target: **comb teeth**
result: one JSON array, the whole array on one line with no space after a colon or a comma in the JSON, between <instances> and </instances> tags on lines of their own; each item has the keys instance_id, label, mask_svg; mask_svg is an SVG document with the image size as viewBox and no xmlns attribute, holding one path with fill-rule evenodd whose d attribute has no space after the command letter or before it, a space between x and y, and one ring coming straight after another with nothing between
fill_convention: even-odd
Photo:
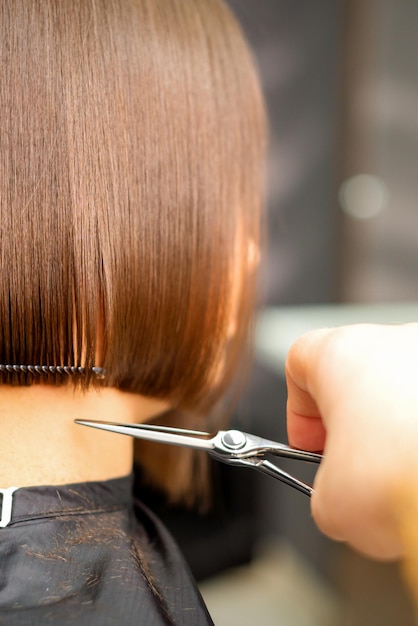
<instances>
[{"instance_id":1,"label":"comb teeth","mask_svg":"<svg viewBox=\"0 0 418 626\"><path fill-rule=\"evenodd\" d=\"M24 365L9 364L0 364L0 374L17 373L31 374L39 376L44 375L66 375L70 376L79 375L83 376L87 373L85 367L69 366ZM106 369L99 367L92 367L91 370L98 378L104 378L107 373Z\"/></svg>"}]
</instances>

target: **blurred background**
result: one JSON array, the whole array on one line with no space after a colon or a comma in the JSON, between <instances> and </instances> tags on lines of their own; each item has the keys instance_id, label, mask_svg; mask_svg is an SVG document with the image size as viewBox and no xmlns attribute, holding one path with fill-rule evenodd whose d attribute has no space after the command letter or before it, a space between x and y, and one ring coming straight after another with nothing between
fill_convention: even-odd
<instances>
[{"instance_id":1,"label":"blurred background","mask_svg":"<svg viewBox=\"0 0 418 626\"><path fill-rule=\"evenodd\" d=\"M418 169L416 165L418 153L418 2L407 0L228 0L248 36L258 63L270 117L267 241L261 269L261 306L256 335L256 359L251 381L234 419L239 428L285 442L285 389L282 364L292 339L309 328L357 321L396 322L418 319ZM411 608L397 566L368 562L344 547L327 541L316 530L310 518L308 498L268 478L243 470L216 467L213 471L216 496L214 511L202 518L178 510L161 512L186 554L217 626L252 624L298 626L408 626L413 623ZM313 478L311 469L282 463L283 467L309 481Z\"/></svg>"}]
</instances>

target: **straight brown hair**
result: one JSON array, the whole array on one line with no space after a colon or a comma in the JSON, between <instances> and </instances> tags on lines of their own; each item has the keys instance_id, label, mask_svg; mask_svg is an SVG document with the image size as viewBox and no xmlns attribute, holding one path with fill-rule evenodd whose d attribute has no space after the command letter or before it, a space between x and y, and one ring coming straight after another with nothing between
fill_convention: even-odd
<instances>
[{"instance_id":1,"label":"straight brown hair","mask_svg":"<svg viewBox=\"0 0 418 626\"><path fill-rule=\"evenodd\" d=\"M81 379L73 377L75 384L101 384L140 394L169 400L172 406L201 413L213 405L229 385L243 356L254 303L255 272L249 261L251 247L258 247L264 156L264 110L257 77L248 48L234 18L221 0L14 0L0 5L0 364L83 367L87 371ZM17 372L0 375L0 384L62 383L65 377ZM91 371L92 366L105 367L107 375L100 383Z\"/></svg>"}]
</instances>

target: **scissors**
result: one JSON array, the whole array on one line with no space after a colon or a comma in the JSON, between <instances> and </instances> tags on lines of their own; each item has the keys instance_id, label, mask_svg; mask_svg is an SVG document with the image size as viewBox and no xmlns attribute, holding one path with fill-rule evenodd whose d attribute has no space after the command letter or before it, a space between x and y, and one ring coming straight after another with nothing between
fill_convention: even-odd
<instances>
[{"instance_id":1,"label":"scissors","mask_svg":"<svg viewBox=\"0 0 418 626\"><path fill-rule=\"evenodd\" d=\"M311 496L313 490L311 486L282 470L265 458L266 453L281 457L316 463L321 463L323 455L293 448L286 445L237 430L219 431L215 434L192 430L157 425L139 424L127 424L89 420L74 420L77 424L126 435L145 440L204 450L214 459L227 464L252 468L275 478L305 494Z\"/></svg>"}]
</instances>

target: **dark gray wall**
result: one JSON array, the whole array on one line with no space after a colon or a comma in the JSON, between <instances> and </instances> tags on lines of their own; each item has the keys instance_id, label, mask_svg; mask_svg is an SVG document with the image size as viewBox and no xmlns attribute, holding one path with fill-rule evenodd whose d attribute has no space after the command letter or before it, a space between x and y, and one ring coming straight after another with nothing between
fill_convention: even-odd
<instances>
[{"instance_id":1,"label":"dark gray wall","mask_svg":"<svg viewBox=\"0 0 418 626\"><path fill-rule=\"evenodd\" d=\"M372 175L386 191L386 202L370 219L356 220L349 214L342 217L341 227L340 290L341 299L345 301L376 302L409 301L418 299L418 216L417 203L418 185L417 166L418 144L418 72L417 67L418 45L417 33L418 15L418 3L414 0L395 2L391 0L349 0L346 11L347 33L345 49L346 84L343 112L343 158L342 179L364 173Z\"/></svg>"},{"instance_id":2,"label":"dark gray wall","mask_svg":"<svg viewBox=\"0 0 418 626\"><path fill-rule=\"evenodd\" d=\"M270 118L271 130L269 160L268 248L263 263L263 296L269 304L311 303L332 301L335 295L336 219L335 203L336 179L338 168L338 99L340 80L342 13L342 0L229 0L230 5L243 26L254 51L259 65Z\"/></svg>"}]
</instances>

